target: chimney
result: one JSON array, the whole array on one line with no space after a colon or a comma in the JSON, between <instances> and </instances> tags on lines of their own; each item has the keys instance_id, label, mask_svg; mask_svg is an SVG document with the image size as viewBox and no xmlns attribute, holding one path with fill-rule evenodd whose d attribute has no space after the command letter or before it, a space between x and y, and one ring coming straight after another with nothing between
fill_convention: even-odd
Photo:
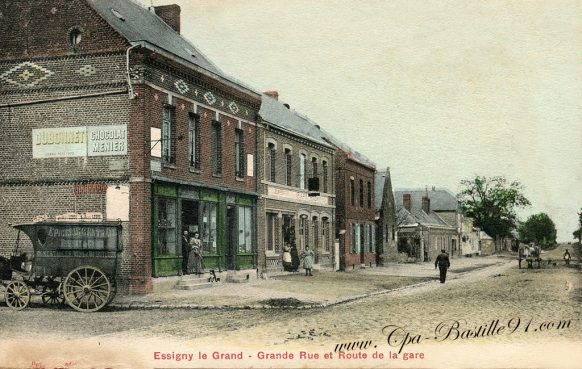
<instances>
[{"instance_id":1,"label":"chimney","mask_svg":"<svg viewBox=\"0 0 582 369\"><path fill-rule=\"evenodd\" d=\"M271 97L276 100L278 100L279 95L278 91L272 90L274 91L265 91L264 94Z\"/></svg>"},{"instance_id":2,"label":"chimney","mask_svg":"<svg viewBox=\"0 0 582 369\"><path fill-rule=\"evenodd\" d=\"M406 210L411 211L412 202L411 195L409 194L403 194L403 205Z\"/></svg>"},{"instance_id":3,"label":"chimney","mask_svg":"<svg viewBox=\"0 0 582 369\"><path fill-rule=\"evenodd\" d=\"M174 4L172 5L155 6L154 9L157 16L159 17L167 24L178 33L180 33L180 19L181 9L179 5Z\"/></svg>"},{"instance_id":4,"label":"chimney","mask_svg":"<svg viewBox=\"0 0 582 369\"><path fill-rule=\"evenodd\" d=\"M426 196L425 195L422 199L422 210L426 213L428 214L430 211L430 198Z\"/></svg>"}]
</instances>

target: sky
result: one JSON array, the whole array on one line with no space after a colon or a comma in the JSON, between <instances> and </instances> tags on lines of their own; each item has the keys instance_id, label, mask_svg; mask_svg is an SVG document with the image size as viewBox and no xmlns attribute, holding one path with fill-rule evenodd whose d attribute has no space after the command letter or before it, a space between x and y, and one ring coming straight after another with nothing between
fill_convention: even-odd
<instances>
[{"instance_id":1,"label":"sky","mask_svg":"<svg viewBox=\"0 0 582 369\"><path fill-rule=\"evenodd\" d=\"M535 213L545 212L555 221L560 241L571 241L582 202L582 1L374 0L359 1L333 0L140 0L146 5L179 4L182 10L182 33L225 72L260 91L277 90L281 99L375 162L378 169L390 168L394 188L445 187L456 193L460 190L460 180L477 176L504 176L509 180L519 180L532 206L517 212L522 220Z\"/></svg>"}]
</instances>

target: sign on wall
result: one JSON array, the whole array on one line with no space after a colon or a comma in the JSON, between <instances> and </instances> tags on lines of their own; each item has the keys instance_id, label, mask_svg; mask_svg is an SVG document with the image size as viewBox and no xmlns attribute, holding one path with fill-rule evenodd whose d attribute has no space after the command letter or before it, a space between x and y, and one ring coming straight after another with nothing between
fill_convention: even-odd
<instances>
[{"instance_id":1,"label":"sign on wall","mask_svg":"<svg viewBox=\"0 0 582 369\"><path fill-rule=\"evenodd\" d=\"M127 154L127 125L115 125L113 126L101 126L69 127L34 129L32 135L33 158L77 157L88 156L115 156Z\"/></svg>"}]
</instances>

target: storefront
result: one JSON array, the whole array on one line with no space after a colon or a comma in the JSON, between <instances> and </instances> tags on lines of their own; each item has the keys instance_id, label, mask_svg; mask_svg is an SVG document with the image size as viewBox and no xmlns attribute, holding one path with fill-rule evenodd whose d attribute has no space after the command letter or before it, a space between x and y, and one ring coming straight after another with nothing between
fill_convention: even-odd
<instances>
[{"instance_id":1,"label":"storefront","mask_svg":"<svg viewBox=\"0 0 582 369\"><path fill-rule=\"evenodd\" d=\"M205 269L228 270L255 269L257 264L256 237L256 196L213 189L167 183L155 183L153 187L152 202L152 241L153 273L154 277L177 275L181 269L182 256L181 249L181 235L183 231L199 232L203 244L202 249Z\"/></svg>"}]
</instances>

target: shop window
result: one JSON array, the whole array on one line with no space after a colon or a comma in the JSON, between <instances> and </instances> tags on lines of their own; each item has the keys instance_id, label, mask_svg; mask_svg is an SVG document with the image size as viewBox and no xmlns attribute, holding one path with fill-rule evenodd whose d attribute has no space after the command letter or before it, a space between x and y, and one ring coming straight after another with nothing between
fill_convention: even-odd
<instances>
[{"instance_id":1,"label":"shop window","mask_svg":"<svg viewBox=\"0 0 582 369\"><path fill-rule=\"evenodd\" d=\"M312 219L313 237L313 245L314 250L319 250L320 239L319 226L319 222L317 217L313 217Z\"/></svg>"},{"instance_id":2,"label":"shop window","mask_svg":"<svg viewBox=\"0 0 582 369\"><path fill-rule=\"evenodd\" d=\"M331 251L330 250L330 246L331 242L330 237L330 226L329 219L325 217L323 218L322 219L322 248L327 252Z\"/></svg>"},{"instance_id":3,"label":"shop window","mask_svg":"<svg viewBox=\"0 0 582 369\"><path fill-rule=\"evenodd\" d=\"M275 223L277 216L277 214L273 213L267 213L267 217L266 221L267 225L267 234L266 232L267 238L267 251L269 251L274 252L275 248Z\"/></svg>"},{"instance_id":4,"label":"shop window","mask_svg":"<svg viewBox=\"0 0 582 369\"><path fill-rule=\"evenodd\" d=\"M175 110L173 106L169 105L164 105L163 112L162 137L162 157L164 162L169 163L174 163L175 159L174 155L175 151L174 142L174 136L175 126L174 122L175 118Z\"/></svg>"},{"instance_id":5,"label":"shop window","mask_svg":"<svg viewBox=\"0 0 582 369\"><path fill-rule=\"evenodd\" d=\"M244 141L244 131L241 129L236 129L235 132L235 173L236 177L240 178L244 178L245 165L244 160L245 160Z\"/></svg>"},{"instance_id":6,"label":"shop window","mask_svg":"<svg viewBox=\"0 0 582 369\"><path fill-rule=\"evenodd\" d=\"M189 166L195 169L200 169L200 117L194 113L190 113L189 118Z\"/></svg>"},{"instance_id":7,"label":"shop window","mask_svg":"<svg viewBox=\"0 0 582 369\"><path fill-rule=\"evenodd\" d=\"M213 175L221 175L222 173L222 127L220 123L215 121L212 126L212 133L213 155Z\"/></svg>"},{"instance_id":8,"label":"shop window","mask_svg":"<svg viewBox=\"0 0 582 369\"><path fill-rule=\"evenodd\" d=\"M290 149L285 149L286 165L286 185L291 186L292 186L292 154Z\"/></svg>"},{"instance_id":9,"label":"shop window","mask_svg":"<svg viewBox=\"0 0 582 369\"><path fill-rule=\"evenodd\" d=\"M299 236L301 249L304 249L305 246L309 244L308 219L306 215L302 215L300 218L299 223Z\"/></svg>"},{"instance_id":10,"label":"shop window","mask_svg":"<svg viewBox=\"0 0 582 369\"><path fill-rule=\"evenodd\" d=\"M176 200L174 199L158 198L157 210L158 242L157 255L177 254L177 246L176 242L177 238L176 219Z\"/></svg>"},{"instance_id":11,"label":"shop window","mask_svg":"<svg viewBox=\"0 0 582 369\"><path fill-rule=\"evenodd\" d=\"M215 203L203 202L201 204L201 215L202 219L201 232L201 237L203 244L203 248L204 252L207 252L212 254L217 253L217 206Z\"/></svg>"},{"instance_id":12,"label":"shop window","mask_svg":"<svg viewBox=\"0 0 582 369\"><path fill-rule=\"evenodd\" d=\"M253 233L252 208L250 207L240 206L238 209L238 253L248 253L252 252L253 237Z\"/></svg>"}]
</instances>

